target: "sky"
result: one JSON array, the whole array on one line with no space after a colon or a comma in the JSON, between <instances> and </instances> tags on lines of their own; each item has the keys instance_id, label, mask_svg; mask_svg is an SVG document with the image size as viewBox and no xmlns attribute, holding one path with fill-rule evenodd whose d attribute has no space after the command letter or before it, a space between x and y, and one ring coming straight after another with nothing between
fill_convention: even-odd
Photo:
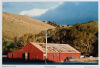
<instances>
[{"instance_id":1,"label":"sky","mask_svg":"<svg viewBox=\"0 0 100 68\"><path fill-rule=\"evenodd\" d=\"M58 2L3 2L3 11L11 13L12 13L28 16L39 20L46 21L52 21L58 23L56 24L65 25L72 25L82 23L87 22L91 20L98 20L98 2L72 2L60 1Z\"/></svg>"}]
</instances>

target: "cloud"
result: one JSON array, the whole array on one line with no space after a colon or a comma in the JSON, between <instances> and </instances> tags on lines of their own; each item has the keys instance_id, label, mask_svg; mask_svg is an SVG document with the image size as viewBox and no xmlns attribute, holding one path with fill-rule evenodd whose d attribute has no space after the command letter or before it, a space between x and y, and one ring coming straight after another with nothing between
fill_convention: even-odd
<instances>
[{"instance_id":1,"label":"cloud","mask_svg":"<svg viewBox=\"0 0 100 68\"><path fill-rule=\"evenodd\" d=\"M34 16L40 16L48 11L48 9L39 9L35 8L37 9L34 8L34 9L22 11L20 14L21 15Z\"/></svg>"},{"instance_id":2,"label":"cloud","mask_svg":"<svg viewBox=\"0 0 100 68\"><path fill-rule=\"evenodd\" d=\"M63 4L63 2L59 2L58 4L52 7L44 9L36 8L35 8L28 10L21 11L20 14L21 15L32 16L30 17L40 16L44 14L49 10L51 10L55 9L61 5Z\"/></svg>"},{"instance_id":3,"label":"cloud","mask_svg":"<svg viewBox=\"0 0 100 68\"><path fill-rule=\"evenodd\" d=\"M64 3L65 2L59 2L58 4L53 7L49 8L51 9L55 9Z\"/></svg>"}]
</instances>

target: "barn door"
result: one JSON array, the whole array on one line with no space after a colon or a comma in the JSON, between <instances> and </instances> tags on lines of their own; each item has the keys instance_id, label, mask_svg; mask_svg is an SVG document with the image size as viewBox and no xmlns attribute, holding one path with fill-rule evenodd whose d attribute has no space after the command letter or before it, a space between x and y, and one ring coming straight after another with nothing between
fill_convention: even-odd
<instances>
[{"instance_id":1,"label":"barn door","mask_svg":"<svg viewBox=\"0 0 100 68\"><path fill-rule=\"evenodd\" d=\"M29 60L29 53L25 52L27 53L23 53L23 59L25 60Z\"/></svg>"}]
</instances>

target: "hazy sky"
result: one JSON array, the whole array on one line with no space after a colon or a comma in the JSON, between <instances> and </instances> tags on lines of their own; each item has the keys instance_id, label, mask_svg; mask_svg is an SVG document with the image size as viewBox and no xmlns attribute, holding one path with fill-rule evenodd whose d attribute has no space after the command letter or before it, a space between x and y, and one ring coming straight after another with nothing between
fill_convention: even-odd
<instances>
[{"instance_id":1,"label":"hazy sky","mask_svg":"<svg viewBox=\"0 0 100 68\"><path fill-rule=\"evenodd\" d=\"M16 13L17 14L29 16L35 18L35 19L44 20L49 21L47 20L54 21L59 24L73 24L85 22L92 20L97 20L98 18L98 3L96 2L4 2L3 5L3 11L12 13Z\"/></svg>"}]
</instances>

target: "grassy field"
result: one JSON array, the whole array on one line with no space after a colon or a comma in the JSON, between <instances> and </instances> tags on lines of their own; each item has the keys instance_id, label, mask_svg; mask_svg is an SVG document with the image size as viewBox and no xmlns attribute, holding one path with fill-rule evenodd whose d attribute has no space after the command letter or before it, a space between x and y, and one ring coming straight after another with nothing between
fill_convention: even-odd
<instances>
[{"instance_id":1,"label":"grassy field","mask_svg":"<svg viewBox=\"0 0 100 68\"><path fill-rule=\"evenodd\" d=\"M50 25L38 20L36 20L27 16L19 15L5 12L3 12L3 21L2 25L3 27L2 28L3 36L9 39L12 39L17 36L18 37L22 36L23 34L30 33L36 34L44 30L55 28L55 27Z\"/></svg>"}]
</instances>

